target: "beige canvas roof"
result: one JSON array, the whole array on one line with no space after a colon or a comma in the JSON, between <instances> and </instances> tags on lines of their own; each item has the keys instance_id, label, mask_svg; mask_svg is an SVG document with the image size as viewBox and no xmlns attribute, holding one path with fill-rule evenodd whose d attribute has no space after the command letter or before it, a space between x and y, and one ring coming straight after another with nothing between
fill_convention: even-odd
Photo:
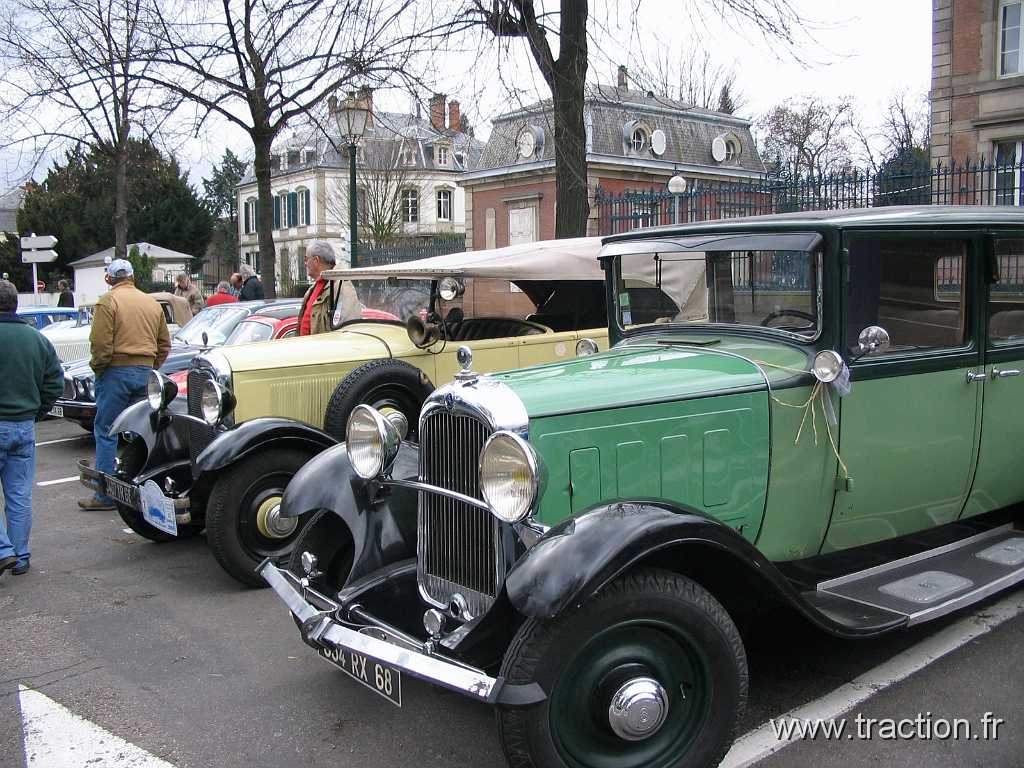
<instances>
[{"instance_id":1,"label":"beige canvas roof","mask_svg":"<svg viewBox=\"0 0 1024 768\"><path fill-rule=\"evenodd\" d=\"M187 299L168 292L155 292L148 294L158 301L169 304L174 322L181 326L191 320L193 316Z\"/></svg>"},{"instance_id":2,"label":"beige canvas roof","mask_svg":"<svg viewBox=\"0 0 1024 768\"><path fill-rule=\"evenodd\" d=\"M544 241L487 250L469 251L389 265L351 269L336 269L325 271L322 276L328 279L357 279L394 277L408 279L434 279L447 276L496 278L516 281L529 280L588 280L603 281L604 274L597 259L601 249L601 239L596 237Z\"/></svg>"}]
</instances>

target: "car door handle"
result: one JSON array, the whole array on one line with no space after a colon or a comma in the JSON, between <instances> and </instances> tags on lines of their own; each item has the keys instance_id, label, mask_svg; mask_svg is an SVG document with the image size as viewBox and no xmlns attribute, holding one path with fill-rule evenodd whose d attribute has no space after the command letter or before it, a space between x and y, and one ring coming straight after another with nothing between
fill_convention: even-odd
<instances>
[{"instance_id":1,"label":"car door handle","mask_svg":"<svg viewBox=\"0 0 1024 768\"><path fill-rule=\"evenodd\" d=\"M983 372L968 371L966 375L966 379L967 383L973 383L985 380L987 377L985 373Z\"/></svg>"},{"instance_id":2,"label":"car door handle","mask_svg":"<svg viewBox=\"0 0 1024 768\"><path fill-rule=\"evenodd\" d=\"M991 375L992 379L1014 377L1022 375L1022 371L1018 369L1003 369L991 368Z\"/></svg>"}]
</instances>

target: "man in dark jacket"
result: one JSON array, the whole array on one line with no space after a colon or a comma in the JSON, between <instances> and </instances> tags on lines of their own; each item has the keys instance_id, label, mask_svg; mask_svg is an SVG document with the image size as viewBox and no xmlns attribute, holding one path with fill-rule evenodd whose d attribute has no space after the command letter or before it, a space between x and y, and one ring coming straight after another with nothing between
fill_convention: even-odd
<instances>
[{"instance_id":1,"label":"man in dark jacket","mask_svg":"<svg viewBox=\"0 0 1024 768\"><path fill-rule=\"evenodd\" d=\"M67 280L59 280L58 285L59 295L57 305L59 307L64 307L73 308L75 305L74 295Z\"/></svg>"},{"instance_id":2,"label":"man in dark jacket","mask_svg":"<svg viewBox=\"0 0 1024 768\"><path fill-rule=\"evenodd\" d=\"M6 514L0 518L0 575L10 569L18 576L29 571L30 555L28 543L31 526L31 507L35 465L35 420L45 414L62 392L63 376L61 367L51 343L34 328L20 320L16 315L18 295L15 286L7 280L0 280L0 346L5 356L4 374L0 379L0 483L3 487Z\"/></svg>"},{"instance_id":3,"label":"man in dark jacket","mask_svg":"<svg viewBox=\"0 0 1024 768\"><path fill-rule=\"evenodd\" d=\"M253 270L249 265L244 263L240 265L239 274L242 282L238 298L241 301L264 300L264 292L262 283Z\"/></svg>"}]
</instances>

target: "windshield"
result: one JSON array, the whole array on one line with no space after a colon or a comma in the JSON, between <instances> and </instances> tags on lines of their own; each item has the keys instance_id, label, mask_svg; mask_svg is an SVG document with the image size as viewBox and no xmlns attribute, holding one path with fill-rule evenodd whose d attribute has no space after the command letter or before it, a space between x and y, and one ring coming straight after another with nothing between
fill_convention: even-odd
<instances>
[{"instance_id":1,"label":"windshield","mask_svg":"<svg viewBox=\"0 0 1024 768\"><path fill-rule=\"evenodd\" d=\"M336 322L358 318L374 320L397 320L403 323L414 315L424 316L429 305L431 286L430 281L418 280L401 280L393 279L361 279L341 282L340 297L336 313ZM351 298L353 291L358 298L358 305L354 309L344 305L353 302Z\"/></svg>"},{"instance_id":2,"label":"windshield","mask_svg":"<svg viewBox=\"0 0 1024 768\"><path fill-rule=\"evenodd\" d=\"M624 329L663 323L710 323L771 328L814 339L820 328L818 272L821 252L771 248L771 235L756 238L757 250L675 251L627 254L618 259L616 310L619 324Z\"/></svg>"},{"instance_id":3,"label":"windshield","mask_svg":"<svg viewBox=\"0 0 1024 768\"><path fill-rule=\"evenodd\" d=\"M203 332L207 333L209 345L221 345L240 320L248 315L248 310L230 306L209 307L203 310L182 327L176 334L175 338L188 344L197 345L203 345Z\"/></svg>"},{"instance_id":4,"label":"windshield","mask_svg":"<svg viewBox=\"0 0 1024 768\"><path fill-rule=\"evenodd\" d=\"M251 319L239 322L231 332L224 344L228 346L268 340L271 338L273 331L272 325L262 321Z\"/></svg>"}]
</instances>

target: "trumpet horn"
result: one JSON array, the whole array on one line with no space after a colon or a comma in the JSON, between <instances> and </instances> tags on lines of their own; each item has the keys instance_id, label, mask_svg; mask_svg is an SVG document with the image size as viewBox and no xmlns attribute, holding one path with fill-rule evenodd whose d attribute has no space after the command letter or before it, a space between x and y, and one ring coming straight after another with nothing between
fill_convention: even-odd
<instances>
[{"instance_id":1,"label":"trumpet horn","mask_svg":"<svg viewBox=\"0 0 1024 768\"><path fill-rule=\"evenodd\" d=\"M406 324L408 336L414 345L419 348L426 348L431 346L441 338L441 329L439 324L431 319L425 321L417 315L412 315L408 320Z\"/></svg>"}]
</instances>

